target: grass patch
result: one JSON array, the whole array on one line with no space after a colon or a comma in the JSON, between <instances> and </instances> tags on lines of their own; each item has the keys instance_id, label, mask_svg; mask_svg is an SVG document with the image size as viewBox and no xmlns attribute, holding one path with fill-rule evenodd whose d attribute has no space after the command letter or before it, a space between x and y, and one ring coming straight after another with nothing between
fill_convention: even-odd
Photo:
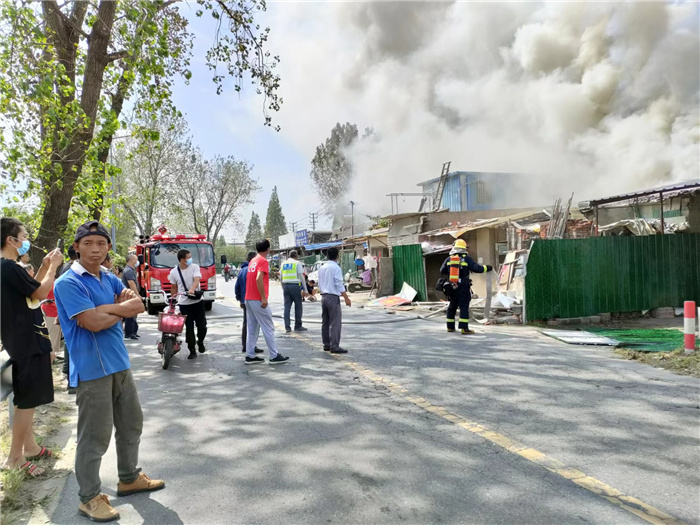
<instances>
[{"instance_id":1,"label":"grass patch","mask_svg":"<svg viewBox=\"0 0 700 525\"><path fill-rule=\"evenodd\" d=\"M621 349L615 350L616 354L626 359L638 361L658 368L663 368L681 375L689 375L695 377L700 377L700 352L698 351L689 355L685 355L683 348L669 352L653 352L655 353L642 352L626 349Z\"/></svg>"}]
</instances>

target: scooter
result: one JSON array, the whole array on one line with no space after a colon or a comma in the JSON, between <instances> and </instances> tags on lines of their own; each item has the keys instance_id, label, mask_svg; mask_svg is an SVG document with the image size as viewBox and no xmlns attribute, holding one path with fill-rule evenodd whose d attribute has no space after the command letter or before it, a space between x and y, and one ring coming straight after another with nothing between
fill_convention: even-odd
<instances>
[{"instance_id":1,"label":"scooter","mask_svg":"<svg viewBox=\"0 0 700 525\"><path fill-rule=\"evenodd\" d=\"M345 276L345 281L348 291L352 293L357 292L364 290L371 290L373 286L371 279L369 284L365 282L361 275L360 270L355 272L348 272Z\"/></svg>"},{"instance_id":2,"label":"scooter","mask_svg":"<svg viewBox=\"0 0 700 525\"><path fill-rule=\"evenodd\" d=\"M182 332L185 324L186 316L179 313L179 309L176 313L175 295L170 297L168 311L158 313L158 330L163 333L161 339L158 343L158 351L161 356L162 362L162 369L167 369L174 354L179 353L181 346L181 342L178 337ZM177 294L178 296L185 294Z\"/></svg>"}]
</instances>

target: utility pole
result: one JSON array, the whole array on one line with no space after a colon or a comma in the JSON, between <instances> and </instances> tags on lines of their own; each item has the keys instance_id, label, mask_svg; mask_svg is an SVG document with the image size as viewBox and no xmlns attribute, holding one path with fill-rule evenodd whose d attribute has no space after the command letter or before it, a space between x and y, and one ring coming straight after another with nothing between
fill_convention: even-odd
<instances>
[{"instance_id":1,"label":"utility pole","mask_svg":"<svg viewBox=\"0 0 700 525\"><path fill-rule=\"evenodd\" d=\"M308 215L310 215L310 220L312 225L311 229L314 230L315 230L316 226L316 222L318 217L318 213L312 212Z\"/></svg>"},{"instance_id":2,"label":"utility pole","mask_svg":"<svg viewBox=\"0 0 700 525\"><path fill-rule=\"evenodd\" d=\"M297 222L290 222L290 227L293 233L297 232L296 231L296 228Z\"/></svg>"},{"instance_id":3,"label":"utility pole","mask_svg":"<svg viewBox=\"0 0 700 525\"><path fill-rule=\"evenodd\" d=\"M351 207L351 236L354 236L354 207L356 203L354 201L350 201Z\"/></svg>"}]
</instances>

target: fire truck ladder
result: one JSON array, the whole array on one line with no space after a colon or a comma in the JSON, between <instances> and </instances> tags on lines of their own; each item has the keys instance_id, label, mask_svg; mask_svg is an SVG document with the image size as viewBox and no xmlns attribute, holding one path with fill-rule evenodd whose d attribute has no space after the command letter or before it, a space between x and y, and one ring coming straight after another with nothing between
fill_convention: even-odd
<instances>
[{"instance_id":1,"label":"fire truck ladder","mask_svg":"<svg viewBox=\"0 0 700 525\"><path fill-rule=\"evenodd\" d=\"M443 164L442 171L439 180L434 202L433 203L433 211L436 211L440 209L447 179L449 172L451 161Z\"/></svg>"}]
</instances>

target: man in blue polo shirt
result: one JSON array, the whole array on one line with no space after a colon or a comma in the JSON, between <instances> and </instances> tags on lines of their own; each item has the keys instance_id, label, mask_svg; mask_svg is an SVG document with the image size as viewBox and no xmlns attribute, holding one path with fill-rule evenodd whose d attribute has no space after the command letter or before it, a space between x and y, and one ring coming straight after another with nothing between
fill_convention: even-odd
<instances>
[{"instance_id":1,"label":"man in blue polo shirt","mask_svg":"<svg viewBox=\"0 0 700 525\"><path fill-rule=\"evenodd\" d=\"M111 248L111 241L108 231L97 221L90 221L77 228L73 246L81 257L55 283L55 295L59 318L69 350L70 368L69 386L77 388L78 430L75 471L79 487L80 504L78 513L95 521L111 521L119 518L119 514L109 503L108 497L101 493L100 467L102 457L108 449L112 432L115 427L119 481L117 489L118 496L161 489L166 485L162 480L150 480L138 467L138 452L143 423L143 416L123 337L121 319L133 317L144 311L142 300L131 290L126 289L118 278L101 266Z\"/></svg>"}]
</instances>

